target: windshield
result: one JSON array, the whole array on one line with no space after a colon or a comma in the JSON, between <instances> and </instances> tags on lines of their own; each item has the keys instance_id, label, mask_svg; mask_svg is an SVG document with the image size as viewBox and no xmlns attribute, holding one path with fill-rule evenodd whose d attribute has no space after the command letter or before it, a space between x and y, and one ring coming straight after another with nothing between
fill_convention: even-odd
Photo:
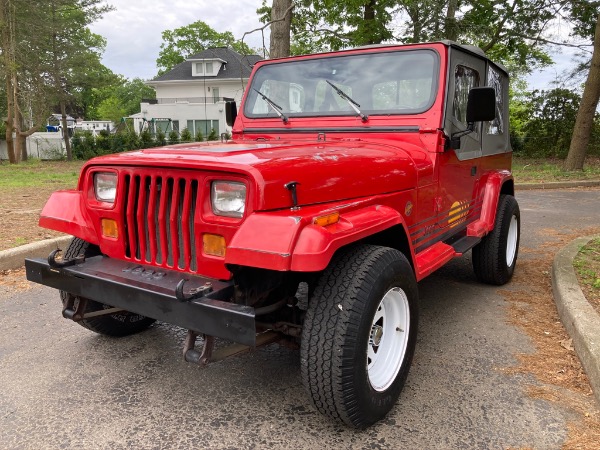
<instances>
[{"instance_id":1,"label":"windshield","mask_svg":"<svg viewBox=\"0 0 600 450\"><path fill-rule=\"evenodd\" d=\"M437 90L438 66L438 54L431 50L405 50L381 53L360 54L276 63L259 68L253 78L244 107L244 114L251 118L279 117L272 105L276 105L286 117L353 116L357 115L356 108L366 115L414 114L423 112L433 105ZM342 93L337 92L337 87Z\"/></svg>"}]
</instances>

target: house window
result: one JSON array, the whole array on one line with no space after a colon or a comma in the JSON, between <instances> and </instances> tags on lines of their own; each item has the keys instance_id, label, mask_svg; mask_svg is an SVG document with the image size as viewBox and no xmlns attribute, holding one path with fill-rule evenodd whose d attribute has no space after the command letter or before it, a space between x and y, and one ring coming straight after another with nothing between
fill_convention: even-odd
<instances>
[{"instance_id":1,"label":"house window","mask_svg":"<svg viewBox=\"0 0 600 450\"><path fill-rule=\"evenodd\" d=\"M202 74L203 72L203 63L197 63L195 64L196 70L196 74Z\"/></svg>"},{"instance_id":2,"label":"house window","mask_svg":"<svg viewBox=\"0 0 600 450\"><path fill-rule=\"evenodd\" d=\"M213 63L211 62L207 62L206 65L206 74L213 74Z\"/></svg>"},{"instance_id":3,"label":"house window","mask_svg":"<svg viewBox=\"0 0 600 450\"><path fill-rule=\"evenodd\" d=\"M215 102L216 104L219 100L220 95L219 88L214 88L213 86L212 91L214 104Z\"/></svg>"},{"instance_id":4,"label":"house window","mask_svg":"<svg viewBox=\"0 0 600 450\"><path fill-rule=\"evenodd\" d=\"M217 134L220 132L219 125L219 120L187 120L187 128L194 137L199 131L203 134L204 140L209 134L213 128Z\"/></svg>"}]
</instances>

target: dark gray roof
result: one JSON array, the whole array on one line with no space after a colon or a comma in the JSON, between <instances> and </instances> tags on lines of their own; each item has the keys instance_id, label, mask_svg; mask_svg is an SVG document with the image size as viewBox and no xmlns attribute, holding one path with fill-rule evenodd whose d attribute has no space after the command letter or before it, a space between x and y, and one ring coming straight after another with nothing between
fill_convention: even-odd
<instances>
[{"instance_id":1,"label":"dark gray roof","mask_svg":"<svg viewBox=\"0 0 600 450\"><path fill-rule=\"evenodd\" d=\"M222 47L205 50L195 55L189 57L183 62L177 65L171 70L153 79L152 81L175 81L207 79L231 79L248 78L255 63L263 58L257 55L242 55L229 48ZM217 76L192 76L192 65L195 61L202 59L220 59L227 62L221 66Z\"/></svg>"}]
</instances>

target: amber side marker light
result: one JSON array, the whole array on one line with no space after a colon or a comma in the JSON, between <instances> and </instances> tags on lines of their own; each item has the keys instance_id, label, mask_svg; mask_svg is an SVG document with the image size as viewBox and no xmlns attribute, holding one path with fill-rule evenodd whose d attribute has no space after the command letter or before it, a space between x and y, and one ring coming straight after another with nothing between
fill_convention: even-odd
<instances>
[{"instance_id":1,"label":"amber side marker light","mask_svg":"<svg viewBox=\"0 0 600 450\"><path fill-rule=\"evenodd\" d=\"M335 212L333 213L321 216L315 218L313 222L316 225L322 226L322 227L337 223L339 221L340 217L340 213L339 212Z\"/></svg>"},{"instance_id":2,"label":"amber side marker light","mask_svg":"<svg viewBox=\"0 0 600 450\"><path fill-rule=\"evenodd\" d=\"M113 238L118 238L118 228L116 220L103 218L101 221L101 227L103 236Z\"/></svg>"},{"instance_id":3,"label":"amber side marker light","mask_svg":"<svg viewBox=\"0 0 600 450\"><path fill-rule=\"evenodd\" d=\"M213 256L224 257L226 250L226 244L225 239L223 236L211 234L203 234L203 250L205 254Z\"/></svg>"}]
</instances>

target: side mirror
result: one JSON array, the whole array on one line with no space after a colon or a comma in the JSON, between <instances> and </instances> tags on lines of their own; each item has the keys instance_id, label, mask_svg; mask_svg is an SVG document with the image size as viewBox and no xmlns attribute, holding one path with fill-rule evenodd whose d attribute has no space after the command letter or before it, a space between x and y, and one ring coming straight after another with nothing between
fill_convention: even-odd
<instances>
[{"instance_id":1,"label":"side mirror","mask_svg":"<svg viewBox=\"0 0 600 450\"><path fill-rule=\"evenodd\" d=\"M460 149L460 142L462 137L474 131L476 122L489 121L496 119L496 96L494 88L490 87L475 87L470 90L468 96L466 116L467 126L465 130L453 133L447 145L447 148Z\"/></svg>"},{"instance_id":2,"label":"side mirror","mask_svg":"<svg viewBox=\"0 0 600 450\"><path fill-rule=\"evenodd\" d=\"M467 124L483 121L490 121L495 119L496 115L496 97L494 88L490 87L478 87L472 88L469 92L466 115Z\"/></svg>"},{"instance_id":3,"label":"side mirror","mask_svg":"<svg viewBox=\"0 0 600 450\"><path fill-rule=\"evenodd\" d=\"M237 116L237 109L236 102L234 101L226 101L225 104L225 109L226 121L227 125L231 127L233 126Z\"/></svg>"}]
</instances>

